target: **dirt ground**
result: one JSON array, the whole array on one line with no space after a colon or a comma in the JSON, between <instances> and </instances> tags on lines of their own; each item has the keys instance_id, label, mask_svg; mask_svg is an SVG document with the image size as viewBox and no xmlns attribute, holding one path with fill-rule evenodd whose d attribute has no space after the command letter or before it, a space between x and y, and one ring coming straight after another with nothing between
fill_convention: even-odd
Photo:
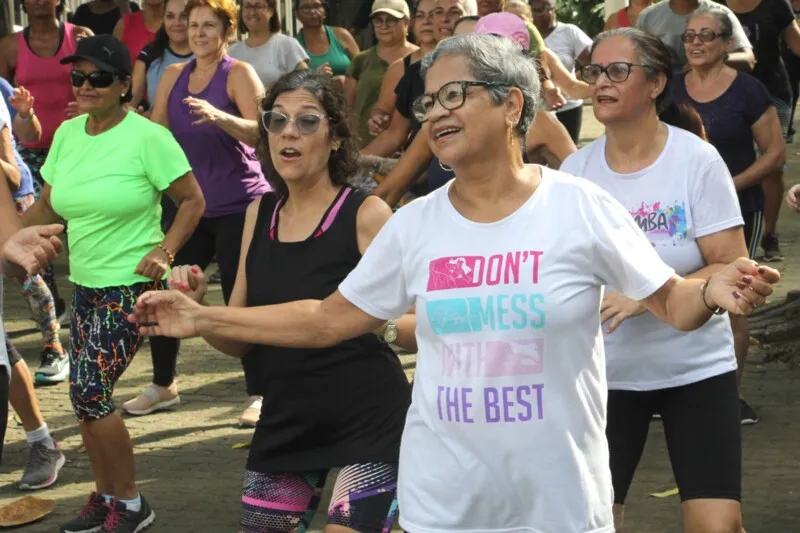
<instances>
[{"instance_id":1,"label":"dirt ground","mask_svg":"<svg viewBox=\"0 0 800 533\"><path fill-rule=\"evenodd\" d=\"M182 404L178 411L126 420L135 445L138 483L158 515L153 531L163 533L209 532L236 532L240 490L247 451L232 446L249 440L250 432L236 428L234 424L244 406L245 396L240 362L217 354L198 340L184 343L179 367ZM800 457L797 452L800 435L800 369L786 362L764 363L756 349L747 367L744 385L745 395L760 414L761 423L744 429L744 518L748 531L763 533L787 533L800 531ZM33 533L57 531L57 526L78 510L93 487L87 457L75 450L81 440L69 403L66 384L37 389L38 400L52 432L64 448L68 461L56 486L37 495L55 499L55 511L48 517L21 530ZM653 423L647 449L630 492L626 531L636 533L679 533L680 512L678 496L652 497L675 488L660 423ZM6 286L5 318L8 331L32 368L37 368L40 338L24 309L18 292L10 282ZM0 470L0 507L23 495L16 488L27 454L23 430L13 419L9 421L4 460ZM800 216L783 209L780 230L786 261L778 265L784 275L776 299L800 285L800 246L795 242L800 234ZM132 397L149 384L151 367L148 347L144 347L115 391L118 404ZM800 144L789 146L788 181L792 183L800 182ZM587 141L603 132L586 107L583 136ZM63 257L57 266L61 289L67 291L66 264ZM411 373L415 356L404 356ZM321 529L319 513L314 528ZM64 343L68 333L62 330Z\"/></svg>"}]
</instances>

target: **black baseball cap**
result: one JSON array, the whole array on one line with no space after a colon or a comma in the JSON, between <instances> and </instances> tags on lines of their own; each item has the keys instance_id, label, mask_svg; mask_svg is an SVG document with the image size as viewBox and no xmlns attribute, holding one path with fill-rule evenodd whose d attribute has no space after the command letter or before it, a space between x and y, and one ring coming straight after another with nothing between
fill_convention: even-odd
<instances>
[{"instance_id":1,"label":"black baseball cap","mask_svg":"<svg viewBox=\"0 0 800 533\"><path fill-rule=\"evenodd\" d=\"M63 64L73 63L79 60L85 60L92 63L102 70L116 74L128 76L132 75L132 67L130 53L125 44L112 35L104 34L81 38L77 44L76 54L66 57L59 62Z\"/></svg>"}]
</instances>

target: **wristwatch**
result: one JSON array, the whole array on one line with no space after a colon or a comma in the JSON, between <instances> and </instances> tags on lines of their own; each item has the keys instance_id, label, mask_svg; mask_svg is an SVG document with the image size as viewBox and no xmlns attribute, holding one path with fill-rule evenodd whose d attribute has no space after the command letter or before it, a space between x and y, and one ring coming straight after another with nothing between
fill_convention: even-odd
<instances>
[{"instance_id":1,"label":"wristwatch","mask_svg":"<svg viewBox=\"0 0 800 533\"><path fill-rule=\"evenodd\" d=\"M21 121L25 122L29 122L32 121L33 117L35 116L35 112L34 108L31 108L28 116L26 117L21 115L23 114L19 113L18 112Z\"/></svg>"},{"instance_id":2,"label":"wristwatch","mask_svg":"<svg viewBox=\"0 0 800 533\"><path fill-rule=\"evenodd\" d=\"M381 341L387 344L393 343L397 340L398 336L398 330L396 324L394 320L388 320L382 332L378 336Z\"/></svg>"}]
</instances>

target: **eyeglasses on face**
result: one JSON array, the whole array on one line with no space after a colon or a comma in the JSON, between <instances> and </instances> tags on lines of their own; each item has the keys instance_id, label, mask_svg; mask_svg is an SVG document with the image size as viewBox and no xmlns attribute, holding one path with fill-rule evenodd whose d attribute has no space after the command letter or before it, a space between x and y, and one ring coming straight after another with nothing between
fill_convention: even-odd
<instances>
[{"instance_id":1,"label":"eyeglasses on face","mask_svg":"<svg viewBox=\"0 0 800 533\"><path fill-rule=\"evenodd\" d=\"M323 115L312 113L306 113L298 115L292 118L278 111L272 110L262 112L262 123L265 129L274 134L278 134L282 133L289 123L293 124L301 135L312 135L317 132L320 126L321 122L328 118Z\"/></svg>"},{"instance_id":2,"label":"eyeglasses on face","mask_svg":"<svg viewBox=\"0 0 800 533\"><path fill-rule=\"evenodd\" d=\"M372 23L374 27L379 27L384 26L390 28L396 27L400 20L400 19L393 17L389 15L376 15L371 18Z\"/></svg>"},{"instance_id":3,"label":"eyeglasses on face","mask_svg":"<svg viewBox=\"0 0 800 533\"><path fill-rule=\"evenodd\" d=\"M691 44L699 37L702 43L708 43L720 38L728 37L728 34L723 32L718 33L711 29L705 28L698 32L691 30L685 31L681 36L684 43Z\"/></svg>"},{"instance_id":4,"label":"eyeglasses on face","mask_svg":"<svg viewBox=\"0 0 800 533\"><path fill-rule=\"evenodd\" d=\"M469 87L497 87L501 85L492 82L476 81L453 81L442 86L438 91L421 95L412 103L412 110L415 116L420 123L425 122L428 114L437 100L444 109L451 111L462 107L466 101Z\"/></svg>"},{"instance_id":5,"label":"eyeglasses on face","mask_svg":"<svg viewBox=\"0 0 800 533\"><path fill-rule=\"evenodd\" d=\"M589 84L595 84L604 72L610 81L616 83L624 83L629 77L634 66L645 69L651 69L650 66L625 62L612 62L604 67L596 64L591 64L583 66L580 70L583 80Z\"/></svg>"},{"instance_id":6,"label":"eyeglasses on face","mask_svg":"<svg viewBox=\"0 0 800 533\"><path fill-rule=\"evenodd\" d=\"M88 74L77 70L72 70L70 74L71 82L72 86L77 88L82 87L87 80L92 88L109 88L117 77L116 75L110 72L102 71L97 71L89 73Z\"/></svg>"}]
</instances>

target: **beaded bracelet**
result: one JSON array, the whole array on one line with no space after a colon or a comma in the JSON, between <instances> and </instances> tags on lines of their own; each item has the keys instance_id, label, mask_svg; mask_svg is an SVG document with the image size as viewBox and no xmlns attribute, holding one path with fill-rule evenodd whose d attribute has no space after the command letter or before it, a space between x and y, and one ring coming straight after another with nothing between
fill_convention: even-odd
<instances>
[{"instance_id":1,"label":"beaded bracelet","mask_svg":"<svg viewBox=\"0 0 800 533\"><path fill-rule=\"evenodd\" d=\"M172 266L174 262L175 258L173 253L166 248L163 244L160 243L156 246L166 254L168 258L168 262L169 266Z\"/></svg>"}]
</instances>

